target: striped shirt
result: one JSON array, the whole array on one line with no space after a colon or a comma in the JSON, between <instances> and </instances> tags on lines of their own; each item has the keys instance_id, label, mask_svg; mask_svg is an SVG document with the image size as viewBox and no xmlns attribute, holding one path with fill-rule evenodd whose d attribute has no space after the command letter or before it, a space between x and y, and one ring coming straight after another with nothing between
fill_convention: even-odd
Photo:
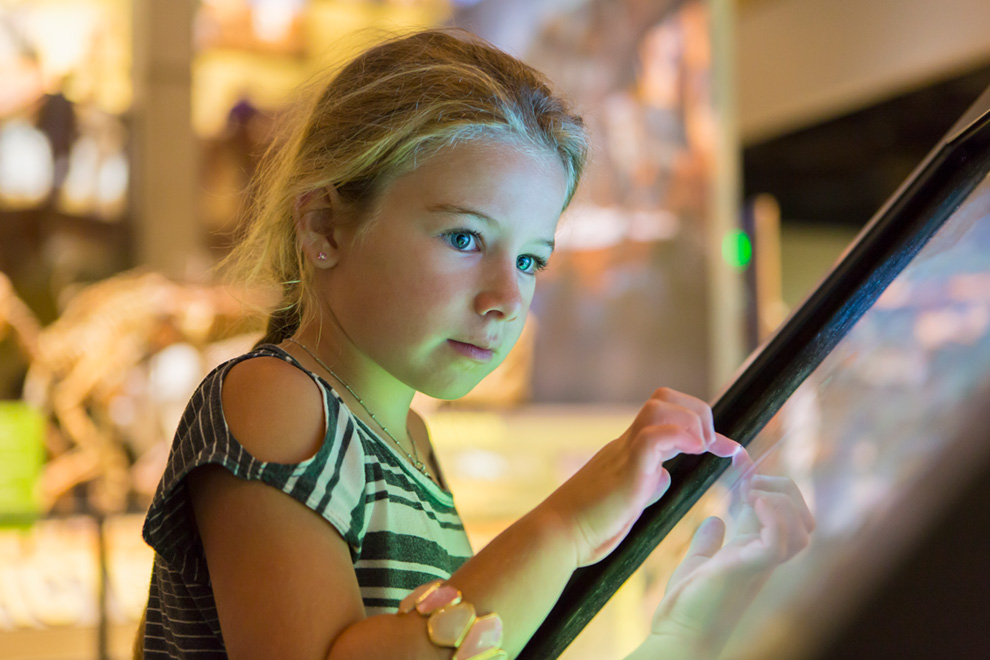
<instances>
[{"instance_id":1,"label":"striped shirt","mask_svg":"<svg viewBox=\"0 0 990 660\"><path fill-rule=\"evenodd\" d=\"M451 494L416 470L394 445L385 441L351 413L329 383L303 367L278 346L265 345L215 368L196 389L179 423L167 465L144 524L143 537L155 552L144 634L145 658L226 658L202 542L197 532L185 477L196 467L216 463L243 480L261 481L295 498L334 526L348 544L367 615L395 612L401 599L416 586L437 578L448 578L472 553ZM280 358L307 372L323 394L326 436L315 456L297 464L266 463L256 459L231 435L223 415L220 390L226 374L238 361L261 356Z\"/></svg>"}]
</instances>

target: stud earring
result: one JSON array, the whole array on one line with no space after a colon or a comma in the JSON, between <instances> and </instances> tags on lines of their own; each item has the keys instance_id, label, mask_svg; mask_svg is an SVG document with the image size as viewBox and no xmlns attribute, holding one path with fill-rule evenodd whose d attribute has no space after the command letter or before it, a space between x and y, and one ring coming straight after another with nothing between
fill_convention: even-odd
<instances>
[{"instance_id":1,"label":"stud earring","mask_svg":"<svg viewBox=\"0 0 990 660\"><path fill-rule=\"evenodd\" d=\"M317 256L317 260L322 262L326 261L327 257L327 253L320 251Z\"/></svg>"}]
</instances>

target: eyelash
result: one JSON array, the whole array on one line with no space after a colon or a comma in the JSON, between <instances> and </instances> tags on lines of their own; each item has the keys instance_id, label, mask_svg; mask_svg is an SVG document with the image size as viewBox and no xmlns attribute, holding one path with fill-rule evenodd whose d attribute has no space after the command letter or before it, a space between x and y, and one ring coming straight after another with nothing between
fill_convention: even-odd
<instances>
[{"instance_id":1,"label":"eyelash","mask_svg":"<svg viewBox=\"0 0 990 660\"><path fill-rule=\"evenodd\" d=\"M480 243L482 239L481 234L476 231L468 229L459 229L446 232L442 235L450 246L459 251L465 251L467 248L459 248L453 244L451 239L456 236L461 235L471 236L475 241ZM532 260L533 264L532 270L523 270L524 273L534 274L544 270L547 266L547 260L535 255L522 255Z\"/></svg>"}]
</instances>

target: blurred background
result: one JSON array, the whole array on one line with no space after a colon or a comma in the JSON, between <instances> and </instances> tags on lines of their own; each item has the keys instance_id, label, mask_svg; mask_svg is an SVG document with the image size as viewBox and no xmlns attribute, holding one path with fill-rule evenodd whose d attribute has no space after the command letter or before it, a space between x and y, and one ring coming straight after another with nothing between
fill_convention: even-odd
<instances>
[{"instance_id":1,"label":"blurred background","mask_svg":"<svg viewBox=\"0 0 990 660\"><path fill-rule=\"evenodd\" d=\"M258 293L224 288L212 272L244 224L244 190L294 89L328 66L386 36L428 26L455 25L472 30L544 71L576 104L590 125L595 151L586 177L558 237L558 251L540 284L527 331L506 364L460 402L415 401L429 423L475 548L530 508L627 426L640 403L663 384L712 400L743 361L810 292L858 232L990 81L990 5L983 0L188 0L0 0L0 658L125 658L146 598L152 555L139 536L144 513L164 465L172 432L188 396L208 370L252 346L263 323L246 306ZM615 658L647 631L639 610L649 584L632 580L565 658Z\"/></svg>"}]
</instances>

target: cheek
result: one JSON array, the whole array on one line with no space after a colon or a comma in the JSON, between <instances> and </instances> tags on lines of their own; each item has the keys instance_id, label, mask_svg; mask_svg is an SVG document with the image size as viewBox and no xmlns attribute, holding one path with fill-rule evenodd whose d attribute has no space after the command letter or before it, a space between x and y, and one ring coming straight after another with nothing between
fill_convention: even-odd
<instances>
[{"instance_id":1,"label":"cheek","mask_svg":"<svg viewBox=\"0 0 990 660\"><path fill-rule=\"evenodd\" d=\"M443 307L457 291L454 283L458 280L425 261L419 263L399 262L383 270L382 285L383 289L382 294L391 298L395 307L426 314L430 309Z\"/></svg>"},{"instance_id":2,"label":"cheek","mask_svg":"<svg viewBox=\"0 0 990 660\"><path fill-rule=\"evenodd\" d=\"M399 262L380 264L375 277L371 278L352 299L353 308L369 310L364 319L355 319L367 334L385 340L405 340L414 341L456 329L448 327L454 320L451 311L459 298L454 278L444 277L415 264L410 265Z\"/></svg>"},{"instance_id":3,"label":"cheek","mask_svg":"<svg viewBox=\"0 0 990 660\"><path fill-rule=\"evenodd\" d=\"M524 300L523 305L518 318L512 323L511 330L511 337L512 345L515 346L523 332L526 321L528 317L530 302L529 300Z\"/></svg>"}]
</instances>

